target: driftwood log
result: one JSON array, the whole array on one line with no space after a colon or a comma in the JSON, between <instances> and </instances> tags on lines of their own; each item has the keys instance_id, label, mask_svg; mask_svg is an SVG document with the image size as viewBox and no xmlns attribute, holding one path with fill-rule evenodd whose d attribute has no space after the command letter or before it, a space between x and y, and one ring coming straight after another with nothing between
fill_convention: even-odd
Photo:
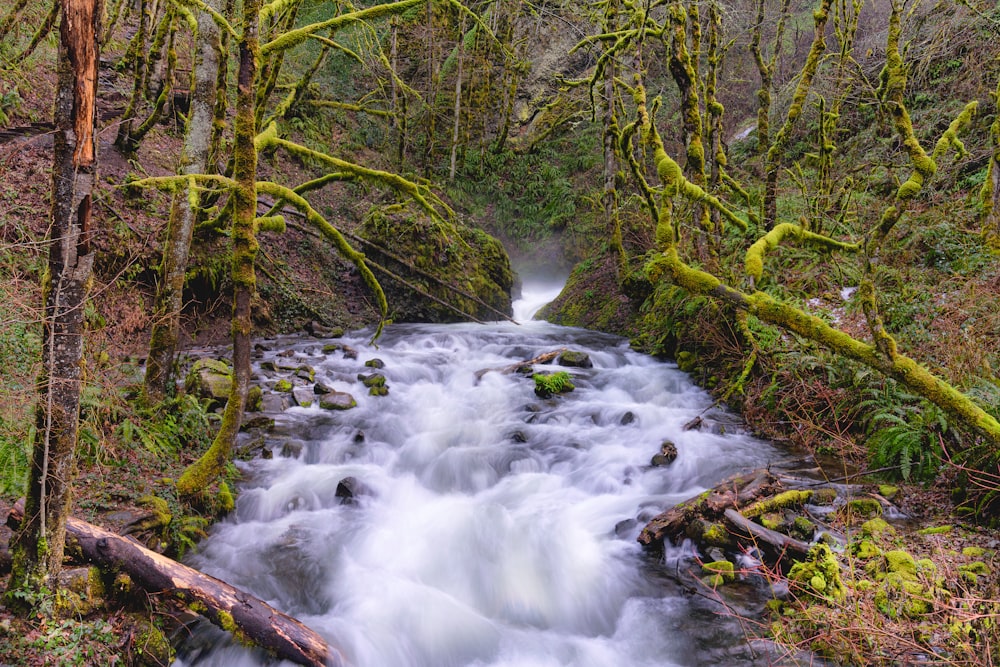
<instances>
[{"instance_id":1,"label":"driftwood log","mask_svg":"<svg viewBox=\"0 0 1000 667\"><path fill-rule=\"evenodd\" d=\"M776 477L767 470L760 470L747 474L740 474L729 477L712 489L677 505L661 513L648 522L637 539L645 547L656 550L661 549L664 539L675 541L687 535L688 526L697 520L717 521L723 518L726 510L745 506L774 491L778 482Z\"/></svg>"},{"instance_id":2,"label":"driftwood log","mask_svg":"<svg viewBox=\"0 0 1000 667\"><path fill-rule=\"evenodd\" d=\"M475 374L477 380L481 379L486 373L493 372L498 372L502 374L509 374L518 371L519 369L539 364L544 364L551 361L567 350L567 348L563 347L539 355L531 359L522 361L500 368L491 368L478 370Z\"/></svg>"},{"instance_id":3,"label":"driftwood log","mask_svg":"<svg viewBox=\"0 0 1000 667\"><path fill-rule=\"evenodd\" d=\"M147 549L131 539L111 532L82 520L70 517L67 522L67 536L73 539L86 559L103 568L112 568L128 574L136 584L151 594L166 596L205 616L215 624L245 640L270 651L279 658L310 667L340 667L344 664L341 655L319 635L297 620L275 609L263 601L220 580L200 572ZM19 501L11 510L8 520L20 524L24 510L23 503Z\"/></svg>"}]
</instances>

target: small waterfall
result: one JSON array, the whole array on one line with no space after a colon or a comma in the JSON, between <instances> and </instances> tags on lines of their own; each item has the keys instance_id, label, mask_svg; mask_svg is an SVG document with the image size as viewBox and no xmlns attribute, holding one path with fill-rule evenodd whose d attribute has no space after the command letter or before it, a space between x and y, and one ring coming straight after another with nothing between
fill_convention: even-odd
<instances>
[{"instance_id":1,"label":"small waterfall","mask_svg":"<svg viewBox=\"0 0 1000 667\"><path fill-rule=\"evenodd\" d=\"M520 324L392 325L374 349L363 332L338 340L359 350L358 359L322 352L323 341L297 339L272 342L262 362L283 353L315 369L317 380L357 397L358 407L340 413L296 406L280 414L268 439L275 456L239 464L245 477L235 514L216 526L190 561L195 567L254 593L320 632L356 667L649 667L756 664L738 626L679 589L635 543L643 522L660 510L707 489L732 472L783 457L773 446L745 435L682 430L685 423L711 406L711 399L674 366L631 351L625 339L528 320L545 295L516 307ZM571 374L575 391L546 400L536 396L530 377L495 371L562 346L588 353L593 368L550 366ZM181 645L177 666L272 665L263 654L234 645L224 633L208 626L195 628ZM356 377L374 357L384 361L389 395L369 397ZM680 455L670 467L650 467L650 460L666 438L674 442ZM338 483L350 476L359 490L350 504L337 495Z\"/></svg>"}]
</instances>

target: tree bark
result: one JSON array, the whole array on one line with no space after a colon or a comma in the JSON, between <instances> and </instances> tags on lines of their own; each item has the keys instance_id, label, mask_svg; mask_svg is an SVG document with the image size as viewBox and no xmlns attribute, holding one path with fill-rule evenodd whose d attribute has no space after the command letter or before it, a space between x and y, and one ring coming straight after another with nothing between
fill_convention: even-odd
<instances>
[{"instance_id":1,"label":"tree bark","mask_svg":"<svg viewBox=\"0 0 1000 667\"><path fill-rule=\"evenodd\" d=\"M84 558L104 569L126 572L136 584L150 594L168 597L205 616L215 624L244 640L249 639L253 644L272 651L277 657L303 665L319 667L338 667L343 664L340 654L319 635L294 618L272 607L265 602L220 580L186 566L142 546L135 541L76 518L68 517L66 527L68 534L73 538ZM12 508L9 520L22 521L24 507L19 503Z\"/></svg>"},{"instance_id":2,"label":"tree bark","mask_svg":"<svg viewBox=\"0 0 1000 667\"><path fill-rule=\"evenodd\" d=\"M25 516L13 541L14 566L7 593L22 592L21 600L37 600L43 589L48 588L62 564L65 539L65 523L70 509L71 487L75 476L77 436L83 361L83 308L90 288L94 256L91 244L92 193L96 177L97 147L95 128L101 0L62 0L61 11L59 74L54 116L55 124L52 193L52 221L47 274L43 277L44 306L42 368L38 383L38 401Z\"/></svg>"},{"instance_id":3,"label":"tree bark","mask_svg":"<svg viewBox=\"0 0 1000 667\"><path fill-rule=\"evenodd\" d=\"M197 212L194 205L200 200L191 186L183 192L175 195L172 202L154 311L154 317L144 383L145 400L150 404L160 403L167 395L178 342L184 282ZM219 28L208 12L199 12L198 19L197 47L193 64L190 106L180 164L180 174L205 173L210 149L221 45ZM207 4L218 12L222 9L220 0L208 0Z\"/></svg>"}]
</instances>

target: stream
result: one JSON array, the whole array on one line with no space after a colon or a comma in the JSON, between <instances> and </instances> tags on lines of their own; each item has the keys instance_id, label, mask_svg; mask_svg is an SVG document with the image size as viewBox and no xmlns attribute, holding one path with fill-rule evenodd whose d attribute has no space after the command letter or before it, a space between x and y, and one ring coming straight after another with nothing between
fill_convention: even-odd
<instances>
[{"instance_id":1,"label":"stream","mask_svg":"<svg viewBox=\"0 0 1000 667\"><path fill-rule=\"evenodd\" d=\"M317 381L355 396L358 406L345 412L295 406L278 414L265 443L274 456L238 464L244 476L235 513L215 526L188 564L249 591L319 632L355 667L644 667L776 664L773 656L756 656L739 622L705 597L685 591L667 574L690 559L646 556L635 540L646 519L716 484L731 473L787 458L787 453L741 432L737 420L711 408L712 400L673 365L630 350L626 339L527 320L550 296L528 289L514 311L522 324L391 325L374 348L363 330L332 341L296 338L269 341L254 365L280 358L312 366ZM183 627L175 666L242 666L278 664L259 651L241 647L206 622ZM570 372L576 390L547 399L537 398L530 376L493 371L562 347L587 352L593 368L537 367ZM369 396L356 375L372 372L363 362L383 360L388 396ZM669 467L651 467L650 460L668 438L680 453ZM321 351L327 342L345 343L358 351L358 359ZM684 431L683 425L702 413L715 428ZM337 493L343 479L354 478L354 497L348 502ZM264 373L257 381L274 386Z\"/></svg>"}]
</instances>

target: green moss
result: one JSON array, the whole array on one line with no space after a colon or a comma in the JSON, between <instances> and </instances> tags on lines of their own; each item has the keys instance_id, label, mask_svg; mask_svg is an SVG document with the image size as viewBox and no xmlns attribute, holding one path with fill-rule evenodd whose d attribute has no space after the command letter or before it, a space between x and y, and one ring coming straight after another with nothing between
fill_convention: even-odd
<instances>
[{"instance_id":1,"label":"green moss","mask_svg":"<svg viewBox=\"0 0 1000 667\"><path fill-rule=\"evenodd\" d=\"M804 561L796 562L789 571L788 577L790 581L798 582L805 585L805 593L838 601L843 600L846 596L846 591L840 573L840 567L833 553L826 544L817 544L811 548Z\"/></svg>"},{"instance_id":2,"label":"green moss","mask_svg":"<svg viewBox=\"0 0 1000 667\"><path fill-rule=\"evenodd\" d=\"M917 569L916 563L912 555L905 551L899 550L893 550L885 553L884 555L886 571L890 573L895 573L906 579L911 579L916 577Z\"/></svg>"},{"instance_id":3,"label":"green moss","mask_svg":"<svg viewBox=\"0 0 1000 667\"><path fill-rule=\"evenodd\" d=\"M870 498L858 498L848 501L843 510L846 515L850 517L855 517L868 518L878 516L882 514L882 508L877 500Z\"/></svg>"},{"instance_id":4,"label":"green moss","mask_svg":"<svg viewBox=\"0 0 1000 667\"><path fill-rule=\"evenodd\" d=\"M894 528L887 523L884 519L879 518L875 518L869 520L862 524L861 529L862 534L871 537L878 537L886 534L890 535L896 532Z\"/></svg>"},{"instance_id":5,"label":"green moss","mask_svg":"<svg viewBox=\"0 0 1000 667\"><path fill-rule=\"evenodd\" d=\"M708 545L717 546L724 546L730 544L730 535L723 525L719 523L712 522L706 524L702 533L702 538Z\"/></svg>"},{"instance_id":6,"label":"green moss","mask_svg":"<svg viewBox=\"0 0 1000 667\"><path fill-rule=\"evenodd\" d=\"M973 558L980 558L986 554L986 549L980 547L972 546L962 548L962 555L966 557Z\"/></svg>"},{"instance_id":7,"label":"green moss","mask_svg":"<svg viewBox=\"0 0 1000 667\"><path fill-rule=\"evenodd\" d=\"M878 557L882 555L882 551L871 539L864 539L851 543L850 552L857 557L864 560L869 560Z\"/></svg>"},{"instance_id":8,"label":"green moss","mask_svg":"<svg viewBox=\"0 0 1000 667\"><path fill-rule=\"evenodd\" d=\"M812 490L788 490L754 503L742 511L743 515L748 518L754 518L762 514L792 507L800 506L810 500L813 494Z\"/></svg>"},{"instance_id":9,"label":"green moss","mask_svg":"<svg viewBox=\"0 0 1000 667\"><path fill-rule=\"evenodd\" d=\"M899 492L899 487L891 485L884 484L879 486L879 494L888 500L892 500Z\"/></svg>"},{"instance_id":10,"label":"green moss","mask_svg":"<svg viewBox=\"0 0 1000 667\"><path fill-rule=\"evenodd\" d=\"M287 393L291 392L293 390L293 386L292 382L287 379L279 379L274 386L274 390L278 392Z\"/></svg>"},{"instance_id":11,"label":"green moss","mask_svg":"<svg viewBox=\"0 0 1000 667\"><path fill-rule=\"evenodd\" d=\"M760 516L759 519L760 524L771 530L777 530L783 525L783 516L779 513L769 512Z\"/></svg>"},{"instance_id":12,"label":"green moss","mask_svg":"<svg viewBox=\"0 0 1000 667\"><path fill-rule=\"evenodd\" d=\"M219 483L219 490L216 498L218 507L222 512L227 513L232 512L235 508L235 499L228 485L224 480Z\"/></svg>"},{"instance_id":13,"label":"green moss","mask_svg":"<svg viewBox=\"0 0 1000 667\"><path fill-rule=\"evenodd\" d=\"M677 353L676 358L676 362L680 370L686 373L690 373L696 370L697 366L697 355L693 352L684 350Z\"/></svg>"},{"instance_id":14,"label":"green moss","mask_svg":"<svg viewBox=\"0 0 1000 667\"><path fill-rule=\"evenodd\" d=\"M713 577L717 577L721 580L718 583L726 582L727 583L735 580L735 573L733 563L729 561L723 560L702 564L702 573Z\"/></svg>"},{"instance_id":15,"label":"green moss","mask_svg":"<svg viewBox=\"0 0 1000 667\"><path fill-rule=\"evenodd\" d=\"M942 525L940 526L936 526L924 528L917 531L918 535L929 535L946 534L952 531L952 525Z\"/></svg>"}]
</instances>

